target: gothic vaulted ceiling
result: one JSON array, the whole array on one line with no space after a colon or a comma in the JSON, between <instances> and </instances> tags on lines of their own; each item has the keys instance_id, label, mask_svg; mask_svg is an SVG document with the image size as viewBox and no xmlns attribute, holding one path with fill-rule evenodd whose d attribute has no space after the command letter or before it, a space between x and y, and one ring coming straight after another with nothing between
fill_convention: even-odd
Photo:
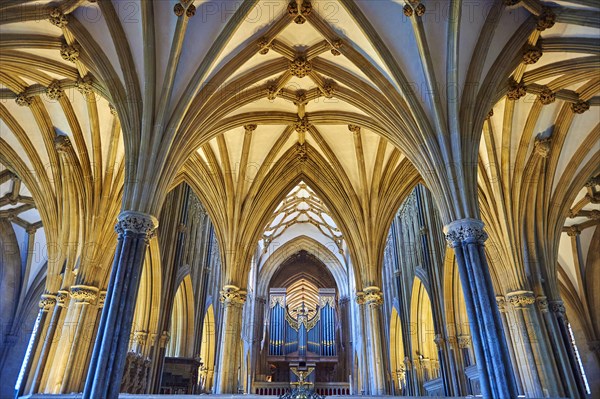
<instances>
[{"instance_id":1,"label":"gothic vaulted ceiling","mask_svg":"<svg viewBox=\"0 0 600 399\"><path fill-rule=\"evenodd\" d=\"M565 215L587 178L598 173L598 116L599 10L596 1L492 0L469 4L456 1L182 1L0 1L1 163L22 181L36 205L48 242L114 242L112 226L123 197L123 207L156 214L169 188L184 179L198 192L215 224L229 273L248 267L253 252L236 249L255 248L279 203L302 180L323 202L347 243L350 258L360 269L362 282L377 280L389 223L403 198L421 178L431 187L445 221L466 216L478 206L469 199L469 189L477 190L477 176L456 166L479 162L479 190L485 222L496 225L497 240L521 236L514 226L534 198L523 186L535 173L539 155L553 166L544 178L547 196L566 211L549 217L560 229L542 233L548 238L559 240ZM50 256L49 275L77 269L76 259L86 245ZM96 246L92 250L97 268L106 269L105 246ZM455 173L464 173L467 188L456 190ZM60 221L70 219L67 230Z\"/></svg>"}]
</instances>

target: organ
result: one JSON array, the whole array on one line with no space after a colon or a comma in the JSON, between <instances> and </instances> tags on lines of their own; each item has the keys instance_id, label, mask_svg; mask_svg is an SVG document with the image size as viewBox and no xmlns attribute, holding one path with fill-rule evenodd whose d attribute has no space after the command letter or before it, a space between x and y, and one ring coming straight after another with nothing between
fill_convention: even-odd
<instances>
[{"instance_id":1,"label":"organ","mask_svg":"<svg viewBox=\"0 0 600 399\"><path fill-rule=\"evenodd\" d=\"M336 293L334 288L318 289L318 300L316 304L308 304L303 300L293 309L287 304L286 288L272 288L270 292L269 305L269 340L267 360L272 364L277 364L281 367L290 368L312 366L318 370L337 362L337 348L336 327L337 323L336 306ZM289 381L295 381L295 375L291 372ZM314 379L315 373L310 376Z\"/></svg>"}]
</instances>

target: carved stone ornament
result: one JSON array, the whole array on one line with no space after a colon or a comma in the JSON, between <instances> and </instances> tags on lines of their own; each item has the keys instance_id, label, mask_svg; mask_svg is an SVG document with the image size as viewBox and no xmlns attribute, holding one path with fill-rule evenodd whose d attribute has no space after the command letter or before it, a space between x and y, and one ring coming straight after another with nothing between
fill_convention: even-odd
<instances>
[{"instance_id":1,"label":"carved stone ornament","mask_svg":"<svg viewBox=\"0 0 600 399\"><path fill-rule=\"evenodd\" d=\"M189 18L193 17L196 13L196 8L194 4L190 4L186 10L186 16Z\"/></svg>"},{"instance_id":2,"label":"carved stone ornament","mask_svg":"<svg viewBox=\"0 0 600 399\"><path fill-rule=\"evenodd\" d=\"M539 155L543 158L547 158L549 156L551 147L551 139L552 138L549 137L545 138L536 138L535 142L534 143L534 149L535 153Z\"/></svg>"},{"instance_id":3,"label":"carved stone ornament","mask_svg":"<svg viewBox=\"0 0 600 399\"><path fill-rule=\"evenodd\" d=\"M575 237L579 235L580 235L581 231L577 226L570 226L566 228L567 235L570 237Z\"/></svg>"},{"instance_id":4,"label":"carved stone ornament","mask_svg":"<svg viewBox=\"0 0 600 399\"><path fill-rule=\"evenodd\" d=\"M572 103L571 106L572 111L577 114L582 114L588 110L589 110L590 106L589 102L580 100L579 101Z\"/></svg>"},{"instance_id":5,"label":"carved stone ornament","mask_svg":"<svg viewBox=\"0 0 600 399\"><path fill-rule=\"evenodd\" d=\"M131 211L126 211L119 214L118 221L115 227L115 231L120 235L130 232L135 234L144 235L147 240L152 239L158 226L158 221L154 216L139 212Z\"/></svg>"},{"instance_id":6,"label":"carved stone ornament","mask_svg":"<svg viewBox=\"0 0 600 399\"><path fill-rule=\"evenodd\" d=\"M238 287L233 285L225 285L220 292L220 301L226 306L239 306L243 305L246 300L246 295L247 297L246 291L242 290Z\"/></svg>"},{"instance_id":7,"label":"carved stone ornament","mask_svg":"<svg viewBox=\"0 0 600 399\"><path fill-rule=\"evenodd\" d=\"M80 303L89 304L95 301L98 295L98 288L91 286L79 285L70 287L70 296L76 303Z\"/></svg>"},{"instance_id":8,"label":"carved stone ornament","mask_svg":"<svg viewBox=\"0 0 600 399\"><path fill-rule=\"evenodd\" d=\"M520 3L521 0L503 0L503 4L506 6L513 6L519 3Z\"/></svg>"},{"instance_id":9,"label":"carved stone ornament","mask_svg":"<svg viewBox=\"0 0 600 399\"><path fill-rule=\"evenodd\" d=\"M360 126L356 125L350 124L348 126L348 130L353 133L355 134L359 134L361 130Z\"/></svg>"},{"instance_id":10,"label":"carved stone ornament","mask_svg":"<svg viewBox=\"0 0 600 399\"><path fill-rule=\"evenodd\" d=\"M67 61L75 63L79 58L80 54L80 47L78 44L74 43L71 45L65 44L61 46L60 53L62 58Z\"/></svg>"},{"instance_id":11,"label":"carved stone ornament","mask_svg":"<svg viewBox=\"0 0 600 399\"><path fill-rule=\"evenodd\" d=\"M178 17L182 17L185 11L183 5L179 2L175 4L174 9L174 14Z\"/></svg>"},{"instance_id":12,"label":"carved stone ornament","mask_svg":"<svg viewBox=\"0 0 600 399\"><path fill-rule=\"evenodd\" d=\"M365 293L361 291L360 291L356 293L355 299L357 304L360 305L364 305L365 303Z\"/></svg>"},{"instance_id":13,"label":"carved stone ornament","mask_svg":"<svg viewBox=\"0 0 600 399\"><path fill-rule=\"evenodd\" d=\"M118 113L115 107L113 106L115 105L109 104L109 110L112 115L117 116L118 114Z\"/></svg>"},{"instance_id":14,"label":"carved stone ornament","mask_svg":"<svg viewBox=\"0 0 600 399\"><path fill-rule=\"evenodd\" d=\"M92 82L92 78L88 75L83 76L85 77L79 78L78 78L75 85L78 91L85 96L85 95L93 93Z\"/></svg>"},{"instance_id":15,"label":"carved stone ornament","mask_svg":"<svg viewBox=\"0 0 600 399\"><path fill-rule=\"evenodd\" d=\"M538 97L540 101L543 105L548 105L555 102L556 98L556 94L550 89L546 87L539 93Z\"/></svg>"},{"instance_id":16,"label":"carved stone ornament","mask_svg":"<svg viewBox=\"0 0 600 399\"><path fill-rule=\"evenodd\" d=\"M364 300L366 305L373 306L379 306L383 304L383 294L379 288L374 286L370 286L363 289L364 294Z\"/></svg>"},{"instance_id":17,"label":"carved stone ornament","mask_svg":"<svg viewBox=\"0 0 600 399\"><path fill-rule=\"evenodd\" d=\"M327 98L332 98L335 92L335 86L332 82L325 84L320 90L323 96Z\"/></svg>"},{"instance_id":18,"label":"carved stone ornament","mask_svg":"<svg viewBox=\"0 0 600 399\"><path fill-rule=\"evenodd\" d=\"M161 348L165 348L167 344L170 340L170 336L169 332L165 331L163 331L159 339L159 347Z\"/></svg>"},{"instance_id":19,"label":"carved stone ornament","mask_svg":"<svg viewBox=\"0 0 600 399\"><path fill-rule=\"evenodd\" d=\"M39 303L39 307L42 311L46 312L52 309L52 307L56 304L57 300L55 295L47 294L42 294Z\"/></svg>"},{"instance_id":20,"label":"carved stone ornament","mask_svg":"<svg viewBox=\"0 0 600 399\"><path fill-rule=\"evenodd\" d=\"M64 14L63 13L59 8L54 8L50 13L49 19L50 23L60 28L64 28L68 23L68 16Z\"/></svg>"},{"instance_id":21,"label":"carved stone ornament","mask_svg":"<svg viewBox=\"0 0 600 399\"><path fill-rule=\"evenodd\" d=\"M548 301L546 297L544 296L538 296L536 299L536 303L539 310L543 313L547 313L549 309L548 305Z\"/></svg>"},{"instance_id":22,"label":"carved stone ornament","mask_svg":"<svg viewBox=\"0 0 600 399\"><path fill-rule=\"evenodd\" d=\"M300 13L305 16L309 16L312 11L312 5L310 1L306 0L304 0L301 5L300 9Z\"/></svg>"},{"instance_id":23,"label":"carved stone ornament","mask_svg":"<svg viewBox=\"0 0 600 399\"><path fill-rule=\"evenodd\" d=\"M492 116L493 118L494 112L493 108L491 109L490 110L486 116L487 119L490 119Z\"/></svg>"},{"instance_id":24,"label":"carved stone ornament","mask_svg":"<svg viewBox=\"0 0 600 399\"><path fill-rule=\"evenodd\" d=\"M133 333L133 337L132 341L137 344L141 346L145 345L147 341L148 335L149 334L145 331L138 330Z\"/></svg>"},{"instance_id":25,"label":"carved stone ornament","mask_svg":"<svg viewBox=\"0 0 600 399\"><path fill-rule=\"evenodd\" d=\"M467 335L463 335L458 337L458 344L460 348L467 348L471 347L471 337Z\"/></svg>"},{"instance_id":26,"label":"carved stone ornament","mask_svg":"<svg viewBox=\"0 0 600 399\"><path fill-rule=\"evenodd\" d=\"M301 89L299 90L297 90L296 93L295 98L293 102L296 106L307 103L307 98L306 91Z\"/></svg>"},{"instance_id":27,"label":"carved stone ornament","mask_svg":"<svg viewBox=\"0 0 600 399\"><path fill-rule=\"evenodd\" d=\"M310 125L308 119L306 115L301 118L299 116L297 120L294 124L294 127L297 132L302 133L307 132Z\"/></svg>"},{"instance_id":28,"label":"carved stone ornament","mask_svg":"<svg viewBox=\"0 0 600 399\"><path fill-rule=\"evenodd\" d=\"M425 4L419 3L415 8L414 10L417 16L421 17L425 14L426 10Z\"/></svg>"},{"instance_id":29,"label":"carved stone ornament","mask_svg":"<svg viewBox=\"0 0 600 399\"><path fill-rule=\"evenodd\" d=\"M524 308L535 303L535 297L533 292L529 291L518 291L510 293L506 296L509 303L515 308Z\"/></svg>"},{"instance_id":30,"label":"carved stone ornament","mask_svg":"<svg viewBox=\"0 0 600 399\"><path fill-rule=\"evenodd\" d=\"M100 291L98 297L98 306L99 308L103 308L104 307L107 293L107 291L102 290L104 291Z\"/></svg>"},{"instance_id":31,"label":"carved stone ornament","mask_svg":"<svg viewBox=\"0 0 600 399\"><path fill-rule=\"evenodd\" d=\"M507 99L515 101L526 95L526 93L525 86L523 82L517 82L513 79L511 77L509 84L509 89L507 93Z\"/></svg>"},{"instance_id":32,"label":"carved stone ornament","mask_svg":"<svg viewBox=\"0 0 600 399\"><path fill-rule=\"evenodd\" d=\"M296 1L297 0L291 0L289 4L288 3L287 11L290 16L296 16L299 12L298 5Z\"/></svg>"},{"instance_id":33,"label":"carved stone ornament","mask_svg":"<svg viewBox=\"0 0 600 399\"><path fill-rule=\"evenodd\" d=\"M549 304L549 308L552 313L556 313L560 316L565 316L566 312L563 301L557 300L559 301L550 301Z\"/></svg>"},{"instance_id":34,"label":"carved stone ornament","mask_svg":"<svg viewBox=\"0 0 600 399\"><path fill-rule=\"evenodd\" d=\"M256 130L257 126L256 124L247 124L243 126L245 127L244 128L246 133L250 133Z\"/></svg>"},{"instance_id":35,"label":"carved stone ornament","mask_svg":"<svg viewBox=\"0 0 600 399\"><path fill-rule=\"evenodd\" d=\"M342 39L336 39L330 44L332 44L332 48L331 51L332 55L337 56L341 55L341 51L339 49L343 46L343 42Z\"/></svg>"},{"instance_id":36,"label":"carved stone ornament","mask_svg":"<svg viewBox=\"0 0 600 399\"><path fill-rule=\"evenodd\" d=\"M406 17L411 17L413 14L413 9L409 4L405 4L403 8L403 12Z\"/></svg>"},{"instance_id":37,"label":"carved stone ornament","mask_svg":"<svg viewBox=\"0 0 600 399\"><path fill-rule=\"evenodd\" d=\"M263 37L257 42L258 47L260 48L259 53L262 55L266 55L269 51L271 47L271 45L268 39L269 38Z\"/></svg>"},{"instance_id":38,"label":"carved stone ornament","mask_svg":"<svg viewBox=\"0 0 600 399\"><path fill-rule=\"evenodd\" d=\"M445 237L449 247L453 248L464 243L476 243L483 244L488 237L484 230L484 224L481 220L469 218L453 221L444 227Z\"/></svg>"},{"instance_id":39,"label":"carved stone ornament","mask_svg":"<svg viewBox=\"0 0 600 399\"><path fill-rule=\"evenodd\" d=\"M542 11L538 18L536 29L539 31L543 31L550 28L554 26L556 20L556 16L552 9L548 7L542 7Z\"/></svg>"},{"instance_id":40,"label":"carved stone ornament","mask_svg":"<svg viewBox=\"0 0 600 399\"><path fill-rule=\"evenodd\" d=\"M435 334L434 338L434 342L438 348L441 344L443 344L444 340L441 335L442 334Z\"/></svg>"},{"instance_id":41,"label":"carved stone ornament","mask_svg":"<svg viewBox=\"0 0 600 399\"><path fill-rule=\"evenodd\" d=\"M34 98L30 96L26 96L24 93L17 95L17 97L15 99L16 104L20 106L30 106L32 103L33 99Z\"/></svg>"},{"instance_id":42,"label":"carved stone ornament","mask_svg":"<svg viewBox=\"0 0 600 399\"><path fill-rule=\"evenodd\" d=\"M61 98L64 94L64 93L63 89L62 89L59 81L55 80L47 87L45 92L48 97L49 98L53 100L57 100Z\"/></svg>"},{"instance_id":43,"label":"carved stone ornament","mask_svg":"<svg viewBox=\"0 0 600 399\"><path fill-rule=\"evenodd\" d=\"M276 85L270 85L267 89L267 98L272 101L275 100L279 92L279 91Z\"/></svg>"},{"instance_id":44,"label":"carved stone ornament","mask_svg":"<svg viewBox=\"0 0 600 399\"><path fill-rule=\"evenodd\" d=\"M64 308L67 307L68 303L69 296L69 292L65 290L59 290L57 293L56 297L58 305L59 306Z\"/></svg>"},{"instance_id":45,"label":"carved stone ornament","mask_svg":"<svg viewBox=\"0 0 600 399\"><path fill-rule=\"evenodd\" d=\"M302 162L306 162L308 158L306 146L304 143L297 143L296 152L296 154L298 161Z\"/></svg>"},{"instance_id":46,"label":"carved stone ornament","mask_svg":"<svg viewBox=\"0 0 600 399\"><path fill-rule=\"evenodd\" d=\"M68 136L60 134L61 135L57 135L54 139L54 146L57 152L62 153L67 153L72 146L71 142Z\"/></svg>"},{"instance_id":47,"label":"carved stone ornament","mask_svg":"<svg viewBox=\"0 0 600 399\"><path fill-rule=\"evenodd\" d=\"M311 62L307 60L305 56L297 56L294 60L289 62L289 67L288 69L291 74L299 78L302 78L308 75L312 70L312 66Z\"/></svg>"},{"instance_id":48,"label":"carved stone ornament","mask_svg":"<svg viewBox=\"0 0 600 399\"><path fill-rule=\"evenodd\" d=\"M504 313L508 312L507 311L506 306L506 302L504 297L502 296L496 296L496 300L499 312Z\"/></svg>"},{"instance_id":49,"label":"carved stone ornament","mask_svg":"<svg viewBox=\"0 0 600 399\"><path fill-rule=\"evenodd\" d=\"M536 63L541 57L543 55L542 51L539 47L533 46L529 46L523 53L523 63L528 65Z\"/></svg>"}]
</instances>

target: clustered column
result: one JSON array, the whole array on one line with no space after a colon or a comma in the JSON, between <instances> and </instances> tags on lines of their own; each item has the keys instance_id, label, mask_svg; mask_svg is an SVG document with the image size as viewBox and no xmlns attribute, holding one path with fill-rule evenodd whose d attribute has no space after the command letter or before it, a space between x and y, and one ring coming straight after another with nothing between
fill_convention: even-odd
<instances>
[{"instance_id":1,"label":"clustered column","mask_svg":"<svg viewBox=\"0 0 600 399\"><path fill-rule=\"evenodd\" d=\"M223 313L220 343L220 359L219 359L215 385L215 393L219 394L226 393L234 393L237 391L238 379L238 367L241 359L240 346L242 318L242 312L243 306L246 300L246 292L235 285L225 285L220 293L220 300L223 305Z\"/></svg>"},{"instance_id":2,"label":"clustered column","mask_svg":"<svg viewBox=\"0 0 600 399\"><path fill-rule=\"evenodd\" d=\"M504 335L502 322L496 304L496 300L484 251L484 243L488 236L483 230L484 224L478 219L461 219L444 226L444 230L448 244L455 251L456 259L461 280L472 334L472 340L480 376L480 382L483 396L501 399L517 397L517 391L511 365L510 356Z\"/></svg>"},{"instance_id":3,"label":"clustered column","mask_svg":"<svg viewBox=\"0 0 600 399\"><path fill-rule=\"evenodd\" d=\"M141 272L149 242L154 236L158 223L156 218L147 214L131 211L127 211L120 214L115 229L118 234L118 241L112 268L109 286L87 377L83 395L83 399L108 398L117 398L119 393L130 335L132 322Z\"/></svg>"},{"instance_id":4,"label":"clustered column","mask_svg":"<svg viewBox=\"0 0 600 399\"><path fill-rule=\"evenodd\" d=\"M381 307L383 303L383 296L380 288L374 286L370 286L363 289L363 292L357 294L357 301L360 305L364 305L364 310L365 314L364 321L364 329L366 337L367 349L366 354L367 372L364 378L371 395L383 395L386 393L385 376L386 372L383 359L381 321Z\"/></svg>"}]
</instances>

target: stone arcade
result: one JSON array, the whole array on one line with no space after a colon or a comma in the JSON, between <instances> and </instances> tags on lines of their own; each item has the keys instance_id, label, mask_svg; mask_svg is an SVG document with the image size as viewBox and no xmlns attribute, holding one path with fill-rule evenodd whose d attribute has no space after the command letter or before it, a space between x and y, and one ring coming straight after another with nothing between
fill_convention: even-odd
<instances>
[{"instance_id":1,"label":"stone arcade","mask_svg":"<svg viewBox=\"0 0 600 399\"><path fill-rule=\"evenodd\" d=\"M210 394L282 395L295 385L324 396L482 396L487 398L598 397L600 392L600 4L595 0L155 0L0 0L0 398L31 397L43 394L91 399L116 398L122 393L149 395Z\"/></svg>"}]
</instances>

